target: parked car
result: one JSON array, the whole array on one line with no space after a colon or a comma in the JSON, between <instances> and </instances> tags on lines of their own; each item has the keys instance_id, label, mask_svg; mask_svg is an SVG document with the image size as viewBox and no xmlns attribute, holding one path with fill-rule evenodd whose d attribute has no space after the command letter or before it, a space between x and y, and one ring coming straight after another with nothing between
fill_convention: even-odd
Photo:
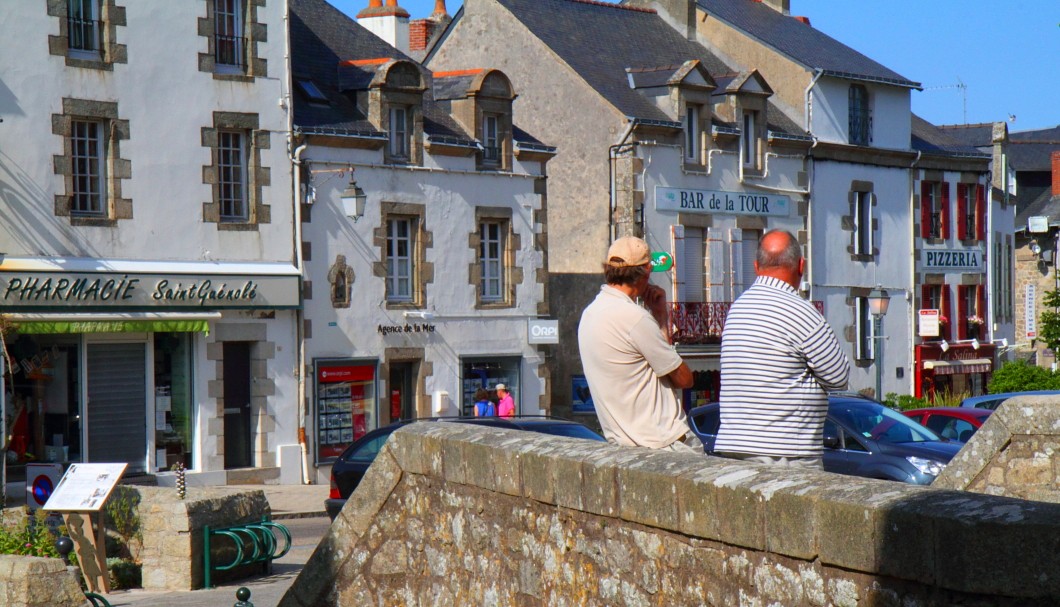
<instances>
[{"instance_id":1,"label":"parked car","mask_svg":"<svg viewBox=\"0 0 1060 607\"><path fill-rule=\"evenodd\" d=\"M931 407L903 411L903 414L929 429L944 438L963 442L967 442L992 413L992 409L952 407Z\"/></svg>"},{"instance_id":2,"label":"parked car","mask_svg":"<svg viewBox=\"0 0 1060 607\"><path fill-rule=\"evenodd\" d=\"M931 483L961 448L962 443L947 441L930 430L895 411L869 398L848 394L829 396L829 410L824 429L824 445L823 464L826 471L849 475L926 485ZM720 408L717 402L691 409L688 424L703 443L705 452L712 453L720 422Z\"/></svg>"},{"instance_id":3,"label":"parked car","mask_svg":"<svg viewBox=\"0 0 1060 607\"><path fill-rule=\"evenodd\" d=\"M451 422L481 425L598 441L606 441L603 437L580 423L549 417L528 417L509 418L487 417L435 418L420 420L404 420L370 431L347 447L333 464L330 479L331 489L324 507L329 517L334 520L351 494L356 488L389 437L395 430L410 423L421 422Z\"/></svg>"},{"instance_id":4,"label":"parked car","mask_svg":"<svg viewBox=\"0 0 1060 607\"><path fill-rule=\"evenodd\" d=\"M1036 391L1028 391L990 394L966 398L961 402L960 407L966 407L983 409L996 410L1002 403L1010 398L1018 396L1035 395L1060 395L1060 390L1038 390Z\"/></svg>"}]
</instances>

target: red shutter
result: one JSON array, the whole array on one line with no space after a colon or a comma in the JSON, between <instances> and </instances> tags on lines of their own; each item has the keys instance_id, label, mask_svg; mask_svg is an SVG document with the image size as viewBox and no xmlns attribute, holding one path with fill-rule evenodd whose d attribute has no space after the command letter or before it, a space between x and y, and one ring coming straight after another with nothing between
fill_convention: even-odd
<instances>
[{"instance_id":1,"label":"red shutter","mask_svg":"<svg viewBox=\"0 0 1060 607\"><path fill-rule=\"evenodd\" d=\"M940 184L941 198L941 210L940 214L942 223L941 232L941 238L948 239L950 235L950 208L949 185L946 181Z\"/></svg>"},{"instance_id":2,"label":"red shutter","mask_svg":"<svg viewBox=\"0 0 1060 607\"><path fill-rule=\"evenodd\" d=\"M986 218L985 187L981 184L975 186L976 201L975 208L976 218L977 240L986 241Z\"/></svg>"},{"instance_id":3,"label":"red shutter","mask_svg":"<svg viewBox=\"0 0 1060 607\"><path fill-rule=\"evenodd\" d=\"M985 321L977 329L975 337L982 339L983 331L988 317L985 296L986 291L983 285L976 286L977 292L976 298L977 300L977 307L976 314Z\"/></svg>"},{"instance_id":4,"label":"red shutter","mask_svg":"<svg viewBox=\"0 0 1060 607\"><path fill-rule=\"evenodd\" d=\"M958 308L956 321L957 331L957 339L961 340L969 338L967 331L968 325L966 319L970 314L967 308L967 290L972 287L962 285L957 288L958 303L957 308Z\"/></svg>"},{"instance_id":5,"label":"red shutter","mask_svg":"<svg viewBox=\"0 0 1060 607\"><path fill-rule=\"evenodd\" d=\"M931 208L930 202L931 182L921 181L921 197L920 201L921 207L921 237L926 238L930 236Z\"/></svg>"},{"instance_id":6,"label":"red shutter","mask_svg":"<svg viewBox=\"0 0 1060 607\"><path fill-rule=\"evenodd\" d=\"M921 285L921 292L920 309L929 309L930 301L930 285Z\"/></svg>"},{"instance_id":7,"label":"red shutter","mask_svg":"<svg viewBox=\"0 0 1060 607\"><path fill-rule=\"evenodd\" d=\"M948 339L950 335L950 328L956 321L950 309L950 289L948 285L944 284L940 286L941 299L940 310L940 315L946 317L948 321L940 330L940 336L944 339Z\"/></svg>"},{"instance_id":8,"label":"red shutter","mask_svg":"<svg viewBox=\"0 0 1060 607\"><path fill-rule=\"evenodd\" d=\"M966 207L964 203L968 186L960 182L957 186L957 239L964 240L973 236L967 233L966 226L967 218Z\"/></svg>"}]
</instances>

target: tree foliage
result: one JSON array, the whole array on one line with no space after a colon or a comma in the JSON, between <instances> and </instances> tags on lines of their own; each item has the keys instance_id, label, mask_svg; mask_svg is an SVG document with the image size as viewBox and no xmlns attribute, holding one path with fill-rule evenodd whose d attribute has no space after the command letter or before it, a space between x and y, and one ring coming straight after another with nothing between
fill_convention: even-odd
<instances>
[{"instance_id":1,"label":"tree foliage","mask_svg":"<svg viewBox=\"0 0 1060 607\"><path fill-rule=\"evenodd\" d=\"M997 393L1060 389L1060 375L1042 367L1021 360L1007 362L993 372L991 379L987 387L987 392L993 394Z\"/></svg>"},{"instance_id":2,"label":"tree foliage","mask_svg":"<svg viewBox=\"0 0 1060 607\"><path fill-rule=\"evenodd\" d=\"M1039 322L1037 339L1041 340L1051 349L1055 352L1060 351L1060 308L1060 291L1054 290L1045 293L1043 301L1044 306L1053 309L1042 312Z\"/></svg>"}]
</instances>

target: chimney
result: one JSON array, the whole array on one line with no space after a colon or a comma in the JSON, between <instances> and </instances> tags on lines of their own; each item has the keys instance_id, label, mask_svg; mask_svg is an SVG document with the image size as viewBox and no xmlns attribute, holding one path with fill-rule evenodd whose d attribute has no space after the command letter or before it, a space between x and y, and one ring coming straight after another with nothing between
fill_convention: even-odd
<instances>
[{"instance_id":1,"label":"chimney","mask_svg":"<svg viewBox=\"0 0 1060 607\"><path fill-rule=\"evenodd\" d=\"M790 16L790 0L764 0L764 4L786 16Z\"/></svg>"},{"instance_id":2,"label":"chimney","mask_svg":"<svg viewBox=\"0 0 1060 607\"><path fill-rule=\"evenodd\" d=\"M446 8L445 0L436 0L435 4L435 8L431 16L432 19L439 20L449 17Z\"/></svg>"},{"instance_id":3,"label":"chimney","mask_svg":"<svg viewBox=\"0 0 1060 607\"><path fill-rule=\"evenodd\" d=\"M1052 184L1051 193L1053 197L1060 197L1060 150L1051 152L1051 164Z\"/></svg>"},{"instance_id":4,"label":"chimney","mask_svg":"<svg viewBox=\"0 0 1060 607\"><path fill-rule=\"evenodd\" d=\"M357 14L357 21L364 27L391 45L405 53L409 53L409 13L398 5L398 0L386 0L386 6L382 6L382 0L369 0L369 6Z\"/></svg>"}]
</instances>

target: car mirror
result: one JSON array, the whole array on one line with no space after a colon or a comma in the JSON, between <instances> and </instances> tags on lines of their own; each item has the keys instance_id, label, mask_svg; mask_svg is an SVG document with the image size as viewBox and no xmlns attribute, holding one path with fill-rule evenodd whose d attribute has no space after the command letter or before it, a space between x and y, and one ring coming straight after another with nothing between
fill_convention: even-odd
<instances>
[{"instance_id":1,"label":"car mirror","mask_svg":"<svg viewBox=\"0 0 1060 607\"><path fill-rule=\"evenodd\" d=\"M840 444L839 437L835 435L827 434L824 437L823 444L825 448L832 449L836 449L840 448Z\"/></svg>"}]
</instances>

